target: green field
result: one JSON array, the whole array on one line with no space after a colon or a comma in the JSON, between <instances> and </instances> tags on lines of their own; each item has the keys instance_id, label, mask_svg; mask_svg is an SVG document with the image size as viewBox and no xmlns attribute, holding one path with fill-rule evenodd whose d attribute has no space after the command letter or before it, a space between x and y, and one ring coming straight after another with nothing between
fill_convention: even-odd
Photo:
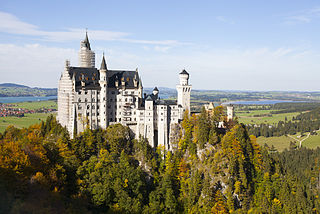
<instances>
[{"instance_id":1,"label":"green field","mask_svg":"<svg viewBox=\"0 0 320 214\"><path fill-rule=\"evenodd\" d=\"M270 115L266 116L260 116L258 117L253 115L257 115L270 114L271 110L251 110L249 111L237 111L235 112L235 116L238 117L240 123L249 124L259 124L263 123L274 124L279 122L280 121L285 121L285 118L287 118L287 120L292 120L292 117L294 117L300 114L300 112L287 113L275 114Z\"/></svg>"},{"instance_id":2,"label":"green field","mask_svg":"<svg viewBox=\"0 0 320 214\"><path fill-rule=\"evenodd\" d=\"M7 126L12 125L13 125L18 128L23 128L38 123L42 120L46 120L46 119L51 113L37 113L33 114L25 114L24 117L16 117L12 116L6 117L0 117L0 131L1 133L5 130ZM57 102L55 101L41 101L37 102L30 102L12 103L14 106L14 108L22 108L32 110L44 108L49 109L57 109Z\"/></svg>"},{"instance_id":3,"label":"green field","mask_svg":"<svg viewBox=\"0 0 320 214\"><path fill-rule=\"evenodd\" d=\"M0 120L0 132L3 133L7 126L12 125L13 125L18 128L22 128L27 127L34 124L42 122L40 121L42 120L46 120L46 118L51 114L49 113L36 113L34 114L25 114L25 116L20 118L18 117L1 117Z\"/></svg>"},{"instance_id":4,"label":"green field","mask_svg":"<svg viewBox=\"0 0 320 214\"><path fill-rule=\"evenodd\" d=\"M16 108L22 108L32 110L44 108L51 109L57 109L57 103L56 101L48 100L50 101L45 101L29 102L13 103L11 104L14 104Z\"/></svg>"},{"instance_id":5,"label":"green field","mask_svg":"<svg viewBox=\"0 0 320 214\"><path fill-rule=\"evenodd\" d=\"M294 141L292 138L285 136L281 136L279 137L267 137L269 138L263 137L259 137L258 136L257 141L262 147L265 143L266 144L271 147L273 145L278 151L282 151L287 148L288 150L290 146L290 142L295 142L297 146L299 146L299 142L298 141ZM306 140L302 142L302 146L305 147L313 149L319 147L320 147L320 131L316 132L319 134L315 135L310 135ZM305 136L300 139L304 139L306 137L307 133L305 133ZM294 137L297 139L298 139L296 134Z\"/></svg>"}]
</instances>

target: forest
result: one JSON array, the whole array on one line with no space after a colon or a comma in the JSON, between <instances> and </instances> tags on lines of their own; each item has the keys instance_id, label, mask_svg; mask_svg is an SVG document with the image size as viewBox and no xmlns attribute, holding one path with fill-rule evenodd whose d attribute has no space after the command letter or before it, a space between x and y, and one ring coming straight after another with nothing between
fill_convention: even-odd
<instances>
[{"instance_id":1,"label":"forest","mask_svg":"<svg viewBox=\"0 0 320 214\"><path fill-rule=\"evenodd\" d=\"M268 147L261 147L257 144L255 136L249 134L247 127L234 121L227 122L222 106L216 107L214 113L209 113L202 109L200 114L189 116L187 111L177 133L177 137L170 152L161 147L151 148L145 139L136 140L129 128L118 124L110 126L105 130L93 130L87 129L71 140L66 129L58 124L54 116L49 116L45 122L21 129L10 126L0 135L0 213L319 213L320 207L320 149L293 148L280 153ZM221 120L225 120L225 128L218 128Z\"/></svg>"},{"instance_id":2,"label":"forest","mask_svg":"<svg viewBox=\"0 0 320 214\"><path fill-rule=\"evenodd\" d=\"M301 133L310 132L315 134L315 131L320 129L320 108L316 108L307 112L301 113L295 117L292 118L292 121L280 121L276 124L275 125L265 124L264 123L259 125L247 125L247 127L249 131L249 133L257 137L261 136L268 137L276 136L289 135L287 134L293 135L299 132Z\"/></svg>"}]
</instances>

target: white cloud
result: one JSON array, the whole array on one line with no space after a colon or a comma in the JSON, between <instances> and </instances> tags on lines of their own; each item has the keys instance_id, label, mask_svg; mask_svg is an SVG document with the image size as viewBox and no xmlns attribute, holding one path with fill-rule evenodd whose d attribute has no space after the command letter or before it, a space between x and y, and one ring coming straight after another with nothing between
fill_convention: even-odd
<instances>
[{"instance_id":1,"label":"white cloud","mask_svg":"<svg viewBox=\"0 0 320 214\"><path fill-rule=\"evenodd\" d=\"M248 49L212 50L205 52L198 50L186 50L183 54L163 53L150 49L146 52L139 53L121 49L110 49L106 55L107 64L109 69L117 69L134 70L138 67L145 87L160 86L164 86L174 88L178 81L178 74L184 67L191 75L190 81L194 89L212 89L217 90L221 89L238 90L318 90L318 84L320 77L320 66L317 62L319 57L317 54L304 49L284 47L275 49L264 48ZM24 84L32 86L49 87L57 87L59 77L63 69L65 59L70 59L73 66L77 66L77 54L78 50L61 48L50 47L37 44L18 45L10 44L0 44L0 68L1 82L12 82ZM97 56L97 66L99 66L101 57Z\"/></svg>"},{"instance_id":2,"label":"white cloud","mask_svg":"<svg viewBox=\"0 0 320 214\"><path fill-rule=\"evenodd\" d=\"M38 44L29 44L21 46L16 45L12 44L0 44L0 68L1 82L9 82L20 83L25 84L30 86L53 87L57 87L57 82L63 69L65 59L69 59L71 62L76 63L77 50L69 49L59 48L43 46Z\"/></svg>"},{"instance_id":3,"label":"white cloud","mask_svg":"<svg viewBox=\"0 0 320 214\"><path fill-rule=\"evenodd\" d=\"M314 19L319 17L320 15L320 7L315 7L313 8L299 11L295 12L290 15L284 17L284 23L289 25L293 25L303 23L309 23Z\"/></svg>"},{"instance_id":4,"label":"white cloud","mask_svg":"<svg viewBox=\"0 0 320 214\"><path fill-rule=\"evenodd\" d=\"M9 13L0 12L0 32L14 34L35 36L48 41L53 41L57 42L74 40L78 41L83 38L84 29L68 28L64 31L46 31L39 29L39 27L22 21L15 16ZM100 30L90 30L90 36L93 40L110 41L118 41L122 42L142 44L159 45L168 45L173 46L186 44L188 43L182 43L175 40L145 40L131 39L127 37L130 36L130 33L124 32L120 32Z\"/></svg>"}]
</instances>

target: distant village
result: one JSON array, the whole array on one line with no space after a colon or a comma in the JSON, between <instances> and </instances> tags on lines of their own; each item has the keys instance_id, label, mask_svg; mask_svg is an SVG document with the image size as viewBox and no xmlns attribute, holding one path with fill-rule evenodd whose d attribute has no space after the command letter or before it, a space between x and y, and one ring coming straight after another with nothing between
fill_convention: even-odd
<instances>
[{"instance_id":1,"label":"distant village","mask_svg":"<svg viewBox=\"0 0 320 214\"><path fill-rule=\"evenodd\" d=\"M35 113L49 113L57 111L55 110L57 109L47 108L43 108L32 110L27 109L23 108L16 108L18 107L14 104L4 104L0 103L0 117L16 116L17 117L24 117L26 113L32 114Z\"/></svg>"}]
</instances>

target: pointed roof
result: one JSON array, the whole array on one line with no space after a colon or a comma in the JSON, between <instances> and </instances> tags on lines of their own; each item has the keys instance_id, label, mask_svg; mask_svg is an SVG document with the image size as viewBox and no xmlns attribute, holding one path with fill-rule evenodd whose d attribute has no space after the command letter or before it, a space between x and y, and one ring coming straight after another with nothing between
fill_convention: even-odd
<instances>
[{"instance_id":1,"label":"pointed roof","mask_svg":"<svg viewBox=\"0 0 320 214\"><path fill-rule=\"evenodd\" d=\"M152 97L150 95L149 94L146 99L146 101L153 101Z\"/></svg>"},{"instance_id":2,"label":"pointed roof","mask_svg":"<svg viewBox=\"0 0 320 214\"><path fill-rule=\"evenodd\" d=\"M87 31L86 30L86 35L84 40L83 41L88 49L91 50L90 43L88 37Z\"/></svg>"},{"instance_id":3,"label":"pointed roof","mask_svg":"<svg viewBox=\"0 0 320 214\"><path fill-rule=\"evenodd\" d=\"M152 90L155 91L159 91L157 87L156 87Z\"/></svg>"},{"instance_id":4,"label":"pointed roof","mask_svg":"<svg viewBox=\"0 0 320 214\"><path fill-rule=\"evenodd\" d=\"M100 70L107 70L106 62L105 59L104 54L103 52L103 56L101 64Z\"/></svg>"},{"instance_id":5,"label":"pointed roof","mask_svg":"<svg viewBox=\"0 0 320 214\"><path fill-rule=\"evenodd\" d=\"M189 75L189 74L184 68L182 72L179 73L181 74L185 74Z\"/></svg>"}]
</instances>

